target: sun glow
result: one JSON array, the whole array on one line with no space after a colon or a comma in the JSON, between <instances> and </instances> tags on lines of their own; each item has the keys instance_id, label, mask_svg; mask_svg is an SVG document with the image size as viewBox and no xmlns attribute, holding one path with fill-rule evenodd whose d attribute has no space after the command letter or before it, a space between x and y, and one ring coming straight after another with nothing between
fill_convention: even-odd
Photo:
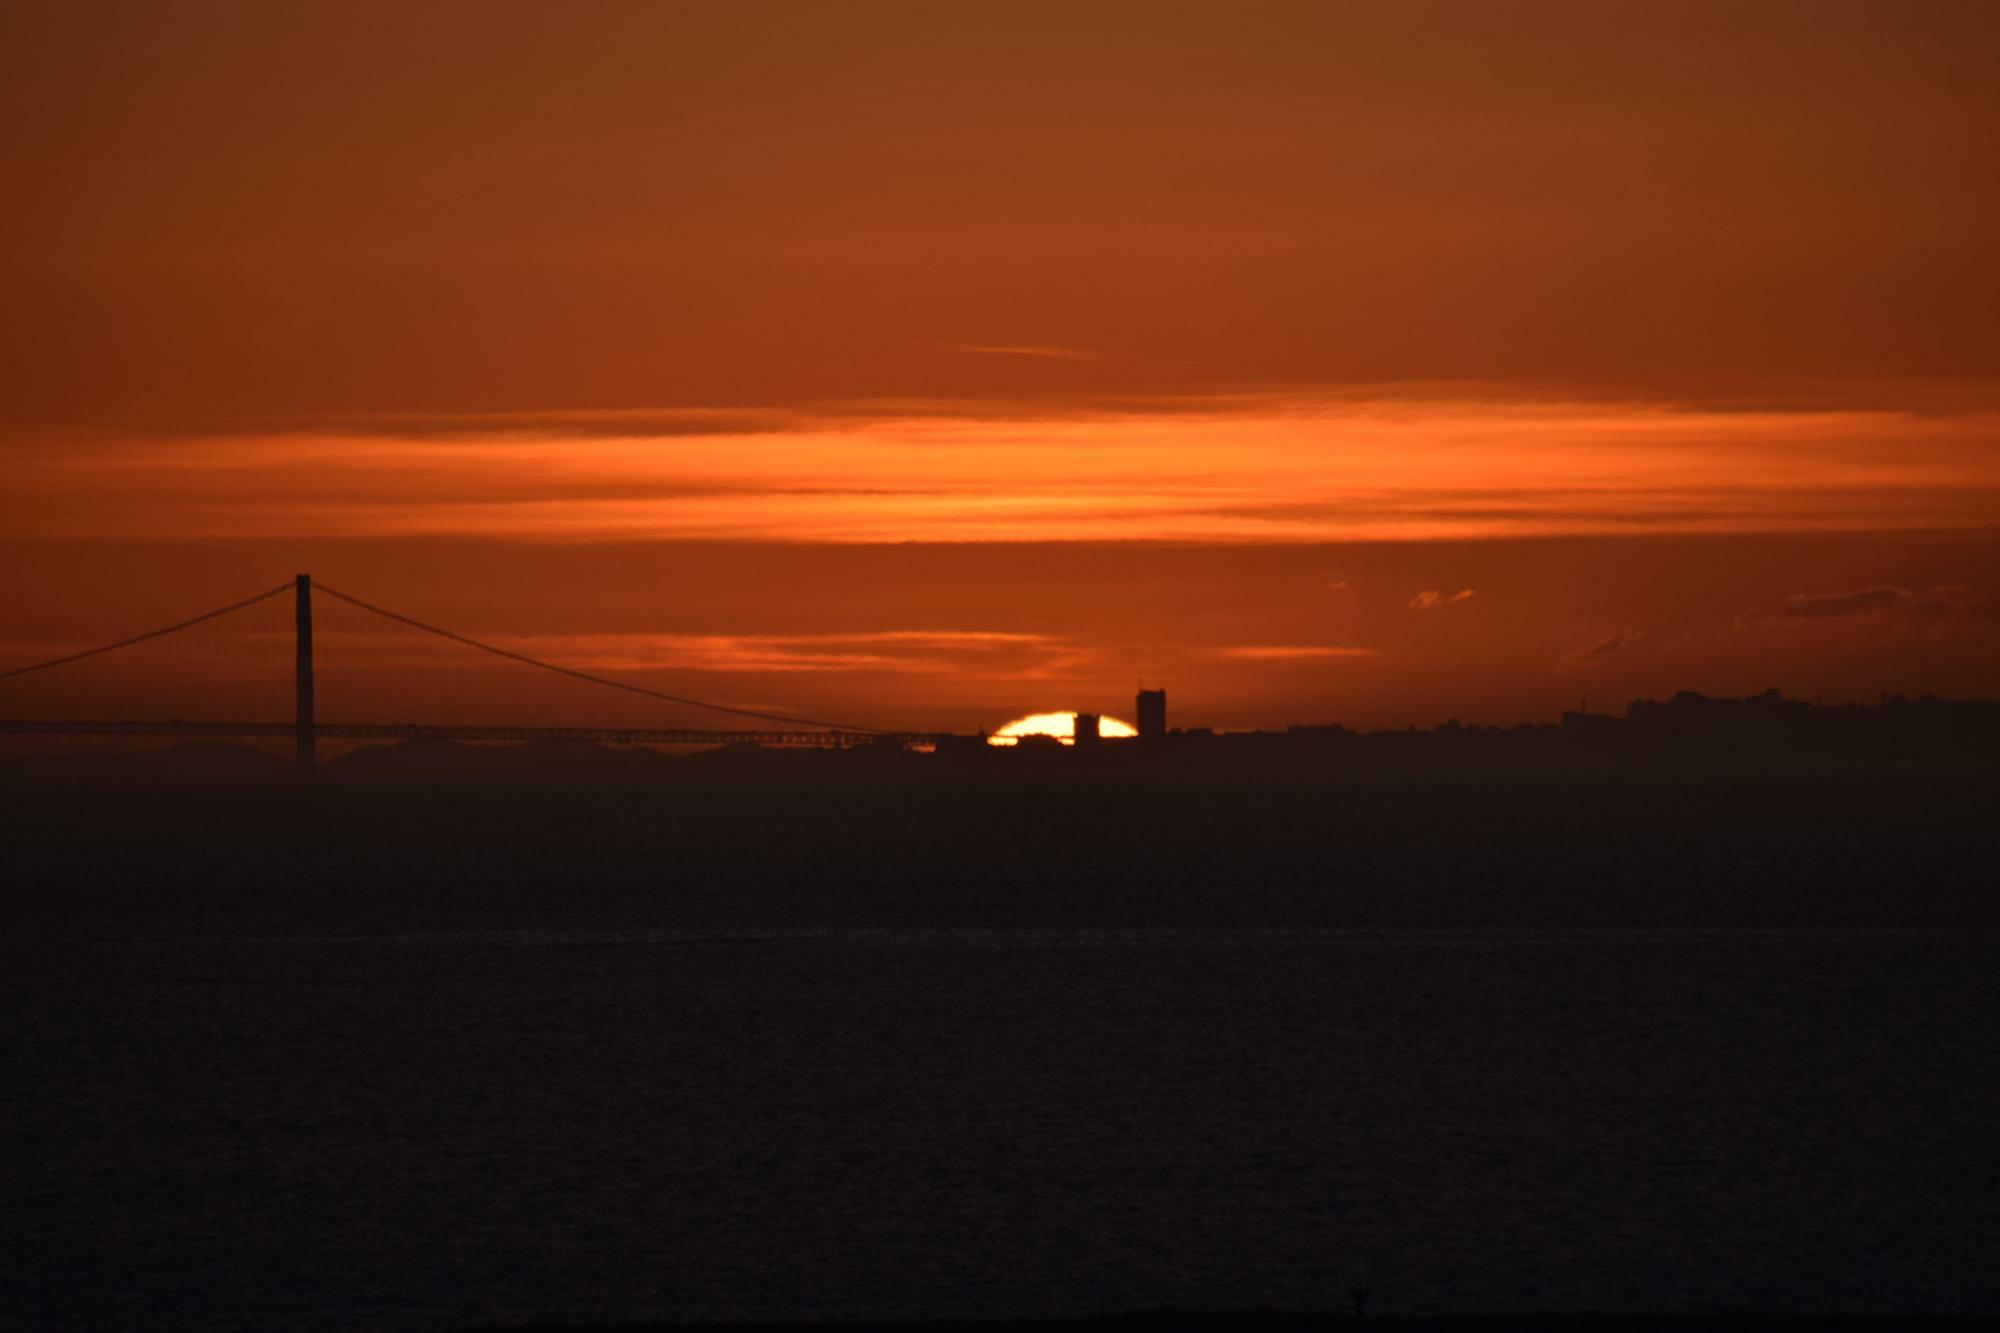
<instances>
[{"instance_id":1,"label":"sun glow","mask_svg":"<svg viewBox=\"0 0 2000 1333\"><path fill-rule=\"evenodd\" d=\"M989 745L1012 746L1023 736L1042 735L1052 736L1064 745L1073 744L1077 714L1073 712L1051 712L1030 715L1011 721L987 738ZM1099 735L1106 738L1128 738L1137 736L1136 728L1122 720L1106 715L1100 715Z\"/></svg>"}]
</instances>

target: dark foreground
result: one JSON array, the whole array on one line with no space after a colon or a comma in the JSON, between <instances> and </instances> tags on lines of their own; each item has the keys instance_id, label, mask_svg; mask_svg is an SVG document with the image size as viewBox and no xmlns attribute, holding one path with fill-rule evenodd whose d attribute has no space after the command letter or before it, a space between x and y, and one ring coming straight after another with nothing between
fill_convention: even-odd
<instances>
[{"instance_id":1,"label":"dark foreground","mask_svg":"<svg viewBox=\"0 0 2000 1333\"><path fill-rule=\"evenodd\" d=\"M10 1327L386 1328L1078 1317L1124 1310L1348 1312L1361 1285L1376 1317L1612 1311L1684 1316L1977 1314L2000 1310L2000 1170L1990 1130L2000 1098L2000 903L1992 889L1998 785L1990 772L1655 770L1070 776L708 770L624 782L220 788L8 785L0 882L6 1152L0 1186L0 1322Z\"/></svg>"}]
</instances>

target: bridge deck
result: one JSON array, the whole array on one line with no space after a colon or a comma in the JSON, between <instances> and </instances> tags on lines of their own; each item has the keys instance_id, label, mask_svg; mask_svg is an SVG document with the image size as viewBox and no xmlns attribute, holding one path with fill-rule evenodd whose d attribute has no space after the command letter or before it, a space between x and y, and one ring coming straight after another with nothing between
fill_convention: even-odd
<instances>
[{"instance_id":1,"label":"bridge deck","mask_svg":"<svg viewBox=\"0 0 2000 1333\"><path fill-rule=\"evenodd\" d=\"M865 733L824 730L708 730L677 728L603 728L560 726L506 726L350 723L319 723L313 729L320 739L359 740L434 739L473 742L520 742L567 740L620 745L637 744L714 746L740 744L780 747L844 748L886 743L905 746L936 743L936 735L919 733ZM297 730L292 722L211 721L174 719L165 721L113 720L0 721L0 735L243 737L293 738Z\"/></svg>"}]
</instances>

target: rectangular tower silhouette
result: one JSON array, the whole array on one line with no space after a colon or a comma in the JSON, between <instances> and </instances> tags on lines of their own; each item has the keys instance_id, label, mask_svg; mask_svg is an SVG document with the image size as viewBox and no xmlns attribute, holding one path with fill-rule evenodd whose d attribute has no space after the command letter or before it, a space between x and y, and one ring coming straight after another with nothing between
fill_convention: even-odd
<instances>
[{"instance_id":1,"label":"rectangular tower silhouette","mask_svg":"<svg viewBox=\"0 0 2000 1333\"><path fill-rule=\"evenodd\" d=\"M1141 743L1156 743L1164 739L1166 732L1166 693L1164 689L1151 690L1139 689L1136 701L1136 723Z\"/></svg>"}]
</instances>

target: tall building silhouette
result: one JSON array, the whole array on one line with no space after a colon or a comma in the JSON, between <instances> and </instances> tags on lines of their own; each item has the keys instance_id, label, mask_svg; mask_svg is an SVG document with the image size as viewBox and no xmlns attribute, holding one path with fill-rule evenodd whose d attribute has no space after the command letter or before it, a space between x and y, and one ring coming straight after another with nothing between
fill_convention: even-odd
<instances>
[{"instance_id":1,"label":"tall building silhouette","mask_svg":"<svg viewBox=\"0 0 2000 1333\"><path fill-rule=\"evenodd\" d=\"M1166 733L1166 693L1164 689L1152 690L1140 689L1137 694L1136 705L1137 728L1141 742L1155 743L1163 739Z\"/></svg>"},{"instance_id":2,"label":"tall building silhouette","mask_svg":"<svg viewBox=\"0 0 2000 1333\"><path fill-rule=\"evenodd\" d=\"M1074 729L1073 738L1077 747L1094 748L1101 740L1100 714L1079 712L1074 716Z\"/></svg>"}]
</instances>

